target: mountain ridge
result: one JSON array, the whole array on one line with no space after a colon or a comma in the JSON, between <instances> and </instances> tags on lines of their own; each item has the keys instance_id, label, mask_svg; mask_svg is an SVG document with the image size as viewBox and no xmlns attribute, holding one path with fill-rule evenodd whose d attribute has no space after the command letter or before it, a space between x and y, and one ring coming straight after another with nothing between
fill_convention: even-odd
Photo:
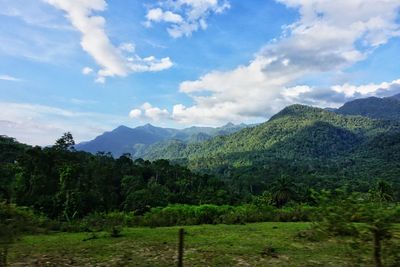
<instances>
[{"instance_id":1,"label":"mountain ridge","mask_svg":"<svg viewBox=\"0 0 400 267\"><path fill-rule=\"evenodd\" d=\"M333 112L344 115L358 115L367 117L375 119L400 120L400 93L394 96L381 98L377 97L371 97L353 100L346 103L343 106Z\"/></svg>"},{"instance_id":2,"label":"mountain ridge","mask_svg":"<svg viewBox=\"0 0 400 267\"><path fill-rule=\"evenodd\" d=\"M232 123L228 123L220 127L203 127L193 126L188 128L180 129L158 127L148 123L147 124L132 128L122 125L121 125L110 131L105 132L92 140L79 143L75 147L76 150L89 152L94 154L98 152L110 152L113 156L118 157L123 154L128 153L135 157L141 157L146 148L150 145L168 140L179 140L186 143L193 143L202 142L216 136L230 134L246 127L246 124L235 125Z\"/></svg>"}]
</instances>

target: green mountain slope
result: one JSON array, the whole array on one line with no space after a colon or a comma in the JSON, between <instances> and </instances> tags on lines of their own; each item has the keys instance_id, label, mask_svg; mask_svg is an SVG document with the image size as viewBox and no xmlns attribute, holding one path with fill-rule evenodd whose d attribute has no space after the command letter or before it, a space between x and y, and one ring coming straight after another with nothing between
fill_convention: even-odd
<instances>
[{"instance_id":1,"label":"green mountain slope","mask_svg":"<svg viewBox=\"0 0 400 267\"><path fill-rule=\"evenodd\" d=\"M190 144L185 146L183 150L182 146L176 149L176 144L166 145L163 146L163 151L169 150L169 158L187 158L191 160L198 158L209 157L239 153L270 153L287 158L291 158L299 156L303 158L313 158L317 157L325 158L339 155L345 153L349 153L366 140L382 133L399 129L399 123L374 120L359 116L345 116L336 114L322 109L309 107L300 105L294 105L286 108L274 116L267 122L254 127L244 129L236 133L225 136L219 136L199 144ZM149 158L158 158L164 155L156 153L156 147L154 147Z\"/></svg>"},{"instance_id":2,"label":"green mountain slope","mask_svg":"<svg viewBox=\"0 0 400 267\"><path fill-rule=\"evenodd\" d=\"M367 182L369 178L393 176L393 173L400 173L400 167L395 159L399 159L400 151L392 149L400 146L400 122L381 120L376 120L360 116L345 116L321 109L298 105L294 105L286 108L271 118L268 122L225 136L219 136L201 143L189 144L174 142L161 146L153 145L146 155L148 159L165 158L186 164L193 170L221 175L227 178L237 178L232 180L237 182L252 181L251 184L264 182L283 175L289 175L301 181L315 177L315 182L327 184L335 182L340 177L348 178L357 177Z\"/></svg>"}]
</instances>

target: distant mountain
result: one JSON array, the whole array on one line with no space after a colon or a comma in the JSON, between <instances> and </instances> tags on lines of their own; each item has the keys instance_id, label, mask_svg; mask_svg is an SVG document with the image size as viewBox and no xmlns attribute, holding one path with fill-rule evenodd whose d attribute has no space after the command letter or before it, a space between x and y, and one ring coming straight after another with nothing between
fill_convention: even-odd
<instances>
[{"instance_id":1,"label":"distant mountain","mask_svg":"<svg viewBox=\"0 0 400 267\"><path fill-rule=\"evenodd\" d=\"M335 111L339 114L346 115L358 115L376 119L400 120L400 94L390 97L383 98L373 97L359 99L345 103L344 105Z\"/></svg>"},{"instance_id":2,"label":"distant mountain","mask_svg":"<svg viewBox=\"0 0 400 267\"><path fill-rule=\"evenodd\" d=\"M176 131L172 129L167 129L156 127L149 124L132 129L125 126L120 126L110 132L106 132L91 141L78 144L75 147L76 150L80 150L92 153L103 152L111 152L114 156L118 156L124 153L131 153L137 151L137 145L149 145L167 138L175 133Z\"/></svg>"},{"instance_id":3,"label":"distant mountain","mask_svg":"<svg viewBox=\"0 0 400 267\"><path fill-rule=\"evenodd\" d=\"M389 98L400 100L400 94L397 94L391 97Z\"/></svg>"},{"instance_id":4,"label":"distant mountain","mask_svg":"<svg viewBox=\"0 0 400 267\"><path fill-rule=\"evenodd\" d=\"M134 128L130 128L125 126L120 126L110 132L106 132L91 141L81 143L76 145L74 149L89 152L94 154L98 152L110 152L113 156L117 157L125 153L129 153L134 157L140 157L145 154L147 149L150 145L170 140L177 140L184 143L195 143L202 142L216 136L231 134L248 126L244 124L236 125L229 123L223 126L215 128L209 127L192 127L184 129L177 129L157 127L150 124L148 124Z\"/></svg>"}]
</instances>

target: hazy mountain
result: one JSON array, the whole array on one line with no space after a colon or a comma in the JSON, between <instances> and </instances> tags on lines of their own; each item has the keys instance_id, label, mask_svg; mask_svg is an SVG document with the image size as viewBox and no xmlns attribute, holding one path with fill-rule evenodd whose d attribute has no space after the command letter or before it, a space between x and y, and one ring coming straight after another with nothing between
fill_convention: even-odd
<instances>
[{"instance_id":1,"label":"hazy mountain","mask_svg":"<svg viewBox=\"0 0 400 267\"><path fill-rule=\"evenodd\" d=\"M118 156L124 153L131 153L137 150L137 145L149 145L167 138L176 133L176 130L170 129L165 129L147 124L133 129L125 126L120 126L110 132L106 132L91 141L78 144L75 147L76 149L92 153L96 153L100 151L105 152L111 152L114 156Z\"/></svg>"},{"instance_id":2,"label":"hazy mountain","mask_svg":"<svg viewBox=\"0 0 400 267\"><path fill-rule=\"evenodd\" d=\"M169 140L178 140L184 143L196 143L211 139L213 137L220 135L228 135L248 126L244 124L236 125L229 123L223 126L215 128L209 127L192 127L184 129L177 129L157 127L150 124L148 124L134 128L130 128L125 126L120 126L110 132L106 132L92 140L87 142L83 142L75 146L75 149L92 153L103 152L110 152L117 157L125 153L129 153L135 157L140 157L145 154L148 147L153 144Z\"/></svg>"},{"instance_id":3,"label":"hazy mountain","mask_svg":"<svg viewBox=\"0 0 400 267\"><path fill-rule=\"evenodd\" d=\"M391 97L389 98L400 100L400 94L397 94Z\"/></svg>"}]
</instances>

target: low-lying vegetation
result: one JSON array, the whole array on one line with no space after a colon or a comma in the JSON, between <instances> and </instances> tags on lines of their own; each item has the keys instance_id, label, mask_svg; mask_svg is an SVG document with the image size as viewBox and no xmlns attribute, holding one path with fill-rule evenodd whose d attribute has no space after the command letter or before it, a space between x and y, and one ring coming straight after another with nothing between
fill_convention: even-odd
<instances>
[{"instance_id":1,"label":"low-lying vegetation","mask_svg":"<svg viewBox=\"0 0 400 267\"><path fill-rule=\"evenodd\" d=\"M312 240L298 235L307 231L312 231L312 223L284 223L272 222L241 225L213 225L185 226L185 247L184 260L185 266L374 266L374 260L372 256L373 241L369 239L356 243L352 237L334 237L322 236ZM178 227L171 227L153 228L142 227L138 228L124 228L122 237L111 238L108 233L98 231L96 239L87 239L87 233L60 233L45 235L25 236L11 247L9 260L10 266L145 266L176 266L177 254ZM385 249L383 260L384 266L397 266L394 255ZM395 238L390 242L399 242L400 228L398 224L393 233ZM388 246L385 240L384 247Z\"/></svg>"}]
</instances>

